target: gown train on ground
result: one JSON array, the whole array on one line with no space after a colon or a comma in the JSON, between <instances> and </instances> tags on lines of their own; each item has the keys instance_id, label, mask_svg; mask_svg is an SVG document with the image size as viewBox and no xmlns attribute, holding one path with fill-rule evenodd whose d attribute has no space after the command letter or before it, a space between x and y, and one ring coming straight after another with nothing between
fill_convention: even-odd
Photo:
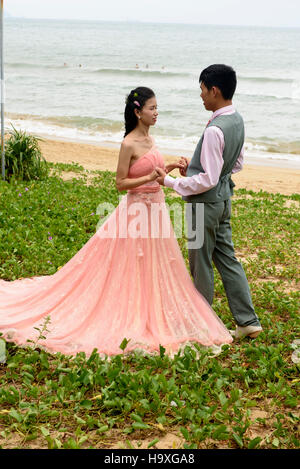
<instances>
[{"instance_id":1,"label":"gown train on ground","mask_svg":"<svg viewBox=\"0 0 300 469\"><path fill-rule=\"evenodd\" d=\"M168 351L175 352L186 343L197 342L204 346L214 346L232 342L232 337L214 311L196 289L191 279L174 233L163 192L158 183L154 181L129 191L122 199L119 205L90 239L62 268L52 275L20 279L11 282L0 280L0 330L6 339L25 346L28 340L36 340L40 333L34 328L41 328L46 318L50 317L46 339L39 340L39 345L50 351L73 355L81 351L90 354L96 347L101 354L113 355L121 352L120 345L125 337L129 342L125 351L141 349L147 352L158 352L161 344ZM163 158L154 146L150 151L136 161L130 168L128 177L139 177L149 173L157 166L164 168Z\"/></svg>"}]
</instances>

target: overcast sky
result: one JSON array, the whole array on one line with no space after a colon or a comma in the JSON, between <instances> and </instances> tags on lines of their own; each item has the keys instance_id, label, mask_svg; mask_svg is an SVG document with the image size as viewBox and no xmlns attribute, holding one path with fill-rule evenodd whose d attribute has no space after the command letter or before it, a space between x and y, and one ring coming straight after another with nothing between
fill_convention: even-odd
<instances>
[{"instance_id":1,"label":"overcast sky","mask_svg":"<svg viewBox=\"0 0 300 469\"><path fill-rule=\"evenodd\" d=\"M287 27L300 27L300 0L52 0L48 1L36 0L4 0L4 9L12 16L17 16L33 18L79 19L92 20L102 20L162 22L192 23L203 24L234 25L278 26Z\"/></svg>"}]
</instances>

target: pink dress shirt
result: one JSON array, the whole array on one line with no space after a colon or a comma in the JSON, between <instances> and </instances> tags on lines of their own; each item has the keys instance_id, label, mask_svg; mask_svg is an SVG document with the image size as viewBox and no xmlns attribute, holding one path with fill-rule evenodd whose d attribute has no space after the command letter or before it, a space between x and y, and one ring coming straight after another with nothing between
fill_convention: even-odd
<instances>
[{"instance_id":1,"label":"pink dress shirt","mask_svg":"<svg viewBox=\"0 0 300 469\"><path fill-rule=\"evenodd\" d=\"M182 177L174 178L168 175L165 176L164 181L164 185L173 189L181 195L186 196L198 194L205 192L217 185L224 162L222 155L223 155L224 145L224 135L220 128L216 126L211 126L205 129L200 158L200 160L204 173L199 173L189 177ZM226 115L233 114L235 111L233 104L225 107L221 108L214 112L209 122L219 115ZM241 170L243 166L244 152L244 145L232 171L233 174Z\"/></svg>"}]
</instances>

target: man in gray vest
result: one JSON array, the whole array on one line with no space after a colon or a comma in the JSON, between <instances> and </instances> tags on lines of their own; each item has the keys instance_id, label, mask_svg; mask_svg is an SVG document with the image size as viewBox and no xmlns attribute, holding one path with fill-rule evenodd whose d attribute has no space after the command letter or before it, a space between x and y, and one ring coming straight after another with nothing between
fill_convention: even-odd
<instances>
[{"instance_id":1,"label":"man in gray vest","mask_svg":"<svg viewBox=\"0 0 300 469\"><path fill-rule=\"evenodd\" d=\"M235 110L232 104L232 100L236 87L236 72L230 67L219 63L208 67L201 72L199 80L201 91L201 96L205 108L213 113L190 161L185 158L181 159L186 163L185 169L180 171L183 178L173 178L167 175L159 168L155 168L160 176L157 181L161 184L172 188L187 201L192 204L192 231L203 229L203 227L196 226L196 208L198 203L204 203L204 243L200 249L189 249L189 263L195 285L199 292L212 304L214 293L214 275L212 263L213 261L221 276L228 300L229 306L237 325L234 335L237 339L246 336L253 338L257 337L262 330L260 323L253 306L248 282L242 266L235 256L230 222L231 212L231 200L234 184L231 178L231 174L241 170L243 162L244 134L244 125L242 117Z\"/></svg>"}]
</instances>

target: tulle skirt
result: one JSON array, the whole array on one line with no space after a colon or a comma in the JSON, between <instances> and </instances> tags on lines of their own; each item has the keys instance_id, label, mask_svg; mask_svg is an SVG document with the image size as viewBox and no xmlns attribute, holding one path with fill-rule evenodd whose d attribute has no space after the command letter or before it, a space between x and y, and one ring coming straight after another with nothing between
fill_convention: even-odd
<instances>
[{"instance_id":1,"label":"tulle skirt","mask_svg":"<svg viewBox=\"0 0 300 469\"><path fill-rule=\"evenodd\" d=\"M11 281L0 280L0 330L6 339L21 345L29 345L29 340L52 352L74 355L82 350L88 355L96 348L100 354L113 355L121 353L120 345L125 337L128 341L126 352L139 349L152 354L160 350L160 344L170 353L176 352L186 344L195 342L208 347L232 342L232 338L222 322L194 286L175 236L162 189L152 193L128 193L91 238L64 266L53 275L39 276ZM48 327L42 334L45 338L39 339L43 325Z\"/></svg>"}]
</instances>

